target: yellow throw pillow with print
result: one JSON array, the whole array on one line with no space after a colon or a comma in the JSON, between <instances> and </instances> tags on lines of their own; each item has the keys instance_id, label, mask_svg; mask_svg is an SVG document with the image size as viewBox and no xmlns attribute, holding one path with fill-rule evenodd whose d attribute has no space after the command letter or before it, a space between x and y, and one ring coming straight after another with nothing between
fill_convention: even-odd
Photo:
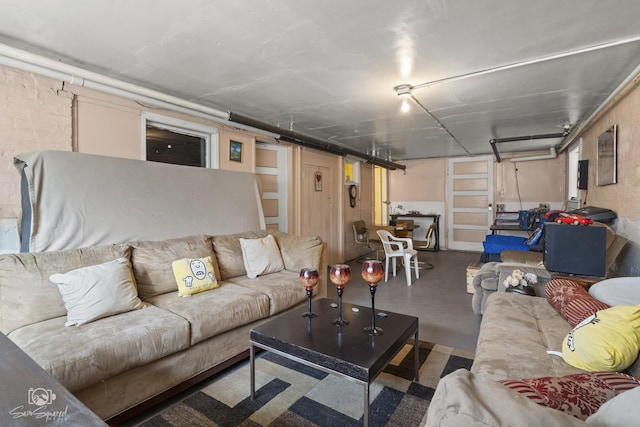
<instances>
[{"instance_id":1,"label":"yellow throw pillow with print","mask_svg":"<svg viewBox=\"0 0 640 427\"><path fill-rule=\"evenodd\" d=\"M172 264L173 273L178 286L178 292L179 296L188 296L219 287L218 283L215 276L211 258L210 256L205 258L187 258L174 261Z\"/></svg>"},{"instance_id":2,"label":"yellow throw pillow with print","mask_svg":"<svg viewBox=\"0 0 640 427\"><path fill-rule=\"evenodd\" d=\"M587 318L575 327L565 338L562 345L562 355L564 360L572 366L588 371L621 371L632 365L638 356L640 348L640 305L633 306L618 306L599 311L595 314Z\"/></svg>"}]
</instances>

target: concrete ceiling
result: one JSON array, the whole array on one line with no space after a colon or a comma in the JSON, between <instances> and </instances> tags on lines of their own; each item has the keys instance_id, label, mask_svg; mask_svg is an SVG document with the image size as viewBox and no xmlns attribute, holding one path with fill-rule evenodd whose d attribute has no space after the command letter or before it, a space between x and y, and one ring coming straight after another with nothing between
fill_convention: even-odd
<instances>
[{"instance_id":1,"label":"concrete ceiling","mask_svg":"<svg viewBox=\"0 0 640 427\"><path fill-rule=\"evenodd\" d=\"M392 161L423 158L491 154L490 139L564 132L565 124L577 128L640 65L640 1L634 0L603 1L599 0L490 0L478 1L266 0L260 1L126 0L0 0L0 43L221 110L225 110ZM543 150L562 143L562 137L500 144L500 152ZM402 113L394 87L403 83L413 86L410 112Z\"/></svg>"}]
</instances>

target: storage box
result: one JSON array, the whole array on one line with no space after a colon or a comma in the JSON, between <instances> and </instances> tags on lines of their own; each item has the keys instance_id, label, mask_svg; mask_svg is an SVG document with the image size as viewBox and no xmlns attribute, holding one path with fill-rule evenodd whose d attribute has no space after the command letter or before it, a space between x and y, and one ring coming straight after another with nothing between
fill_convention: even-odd
<instances>
[{"instance_id":1,"label":"storage box","mask_svg":"<svg viewBox=\"0 0 640 427\"><path fill-rule=\"evenodd\" d=\"M468 265L467 270L467 293L472 294L474 293L473 280L473 279L483 264L481 263L472 263Z\"/></svg>"}]
</instances>

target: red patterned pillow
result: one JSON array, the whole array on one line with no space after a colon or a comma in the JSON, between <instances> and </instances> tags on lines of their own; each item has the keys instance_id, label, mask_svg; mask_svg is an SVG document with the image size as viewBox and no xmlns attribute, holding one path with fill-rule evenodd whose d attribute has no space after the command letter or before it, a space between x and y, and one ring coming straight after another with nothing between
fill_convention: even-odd
<instances>
[{"instance_id":1,"label":"red patterned pillow","mask_svg":"<svg viewBox=\"0 0 640 427\"><path fill-rule=\"evenodd\" d=\"M509 388L522 394L540 405L559 410L580 419L584 420L598 410L600 406L617 395L625 391L640 386L640 381L629 375L613 372L593 372L569 375L562 377L546 377L530 379L510 380L503 380L499 382Z\"/></svg>"},{"instance_id":2,"label":"red patterned pillow","mask_svg":"<svg viewBox=\"0 0 640 427\"><path fill-rule=\"evenodd\" d=\"M601 302L590 296L579 296L568 302L565 308L565 319L570 323L572 327L576 326L586 318L591 316L600 310L604 310L611 307L606 304Z\"/></svg>"},{"instance_id":3,"label":"red patterned pillow","mask_svg":"<svg viewBox=\"0 0 640 427\"><path fill-rule=\"evenodd\" d=\"M595 299L580 285L570 280L564 279L552 279L545 287L545 296L550 305L565 319L574 327L586 318L594 314L598 311L609 308L609 306Z\"/></svg>"}]
</instances>

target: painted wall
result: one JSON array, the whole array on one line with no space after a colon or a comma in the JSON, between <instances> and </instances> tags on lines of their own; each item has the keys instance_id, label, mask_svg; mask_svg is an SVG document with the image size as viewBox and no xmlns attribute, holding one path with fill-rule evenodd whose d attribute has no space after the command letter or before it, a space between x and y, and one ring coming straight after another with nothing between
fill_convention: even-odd
<instances>
[{"instance_id":1,"label":"painted wall","mask_svg":"<svg viewBox=\"0 0 640 427\"><path fill-rule=\"evenodd\" d=\"M549 204L551 209L563 209L566 198L565 166L566 156L563 154L554 159L541 160L522 162L512 162L505 158L499 163L494 162L494 204L505 204L505 211L514 211L536 207L541 203Z\"/></svg>"},{"instance_id":2,"label":"painted wall","mask_svg":"<svg viewBox=\"0 0 640 427\"><path fill-rule=\"evenodd\" d=\"M446 248L445 232L446 228L446 193L447 171L447 158L431 159L414 160L403 162L407 166L405 171L395 170L389 172L389 183L390 213L406 213L410 211L418 211L422 213L431 213L440 214L439 227L440 239L439 243L441 248ZM421 226L413 232L415 240L425 240L426 233L433 220L429 218L414 219L414 224Z\"/></svg>"},{"instance_id":3,"label":"painted wall","mask_svg":"<svg viewBox=\"0 0 640 427\"><path fill-rule=\"evenodd\" d=\"M515 211L537 207L541 203L549 204L552 209L563 209L565 199L565 156L561 154L558 158L550 160L541 160L515 163L505 159L500 163L494 162L494 204L504 204L507 211ZM446 249L446 221L447 165L446 159L424 159L405 162L407 168L405 172L398 170L389 172L390 180L390 212L395 213L403 213L414 210L424 213L440 213L440 246ZM422 227L418 230L427 230L431 219L415 220Z\"/></svg>"},{"instance_id":4,"label":"painted wall","mask_svg":"<svg viewBox=\"0 0 640 427\"><path fill-rule=\"evenodd\" d=\"M17 251L17 219L20 212L19 177L13 166L13 156L21 152L43 149L69 150L131 158L141 158L140 121L144 107L132 101L71 85L64 85L59 81L6 67L0 66L0 188L0 252ZM621 274L640 275L640 239L640 173L637 166L640 155L640 146L635 139L640 133L640 90L636 87L622 96L589 127L582 132L581 158L590 160L589 191L581 194L583 204L610 208L617 212L619 218L615 225L616 231L631 241L623 253L619 269ZM524 208L542 203L563 204L566 197L564 190L565 159L562 155L554 160L514 163L506 161L495 165L494 202L512 204L523 202ZM444 214L446 195L446 159L441 159L407 161L407 171L390 171L390 191L391 209L416 210ZM172 112L155 110L162 114L220 128L220 168L252 171L255 166L254 151L255 135L224 128L204 120ZM350 253L359 254L351 245L353 240L350 224L354 218L372 219L372 169L363 164L361 170L360 198L357 213L344 207L338 214L344 234L332 246L331 253L338 257L342 246L346 260ZM613 124L618 124L618 184L601 187L596 187L596 137ZM237 138L248 145L242 164L228 161L228 141ZM332 196L340 200L340 206L348 206L348 196L337 185ZM330 163L341 177L339 159L334 156ZM300 179L302 171L294 169L294 179ZM297 162L305 160L303 155L299 155ZM519 187L516 187L516 164ZM441 232L441 245L445 236Z\"/></svg>"},{"instance_id":5,"label":"painted wall","mask_svg":"<svg viewBox=\"0 0 640 427\"><path fill-rule=\"evenodd\" d=\"M239 171L246 172L251 172L255 171L255 137L251 134L225 130L221 130L219 139L220 141L220 169ZM231 140L242 143L242 158L240 162L230 160L229 157Z\"/></svg>"},{"instance_id":6,"label":"painted wall","mask_svg":"<svg viewBox=\"0 0 640 427\"><path fill-rule=\"evenodd\" d=\"M582 206L594 206L612 209L619 216L613 226L617 233L630 240L618 259L618 263L615 268L618 274L636 276L640 275L640 113L640 86L637 82L629 90L607 109L590 126L581 133L581 159L589 159L588 191L581 191L580 197ZM617 178L618 183L604 186L597 186L597 137L614 124L618 125L617 147L618 151L617 164L618 169Z\"/></svg>"}]
</instances>

